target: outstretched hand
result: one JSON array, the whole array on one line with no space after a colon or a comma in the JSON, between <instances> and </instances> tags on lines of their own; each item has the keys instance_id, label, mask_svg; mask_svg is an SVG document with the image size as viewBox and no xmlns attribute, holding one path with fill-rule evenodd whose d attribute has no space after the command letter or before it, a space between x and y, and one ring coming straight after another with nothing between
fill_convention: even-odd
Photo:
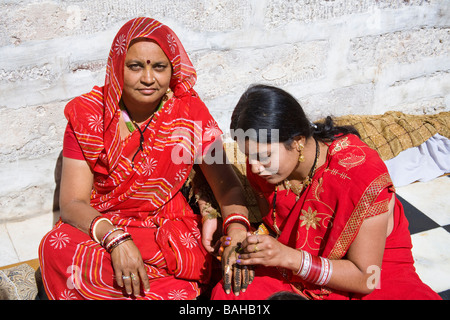
<instances>
[{"instance_id":1,"label":"outstretched hand","mask_svg":"<svg viewBox=\"0 0 450 320\"><path fill-rule=\"evenodd\" d=\"M254 280L254 269L250 266L243 266L238 264L238 258L241 247L241 241L245 239L246 231L242 230L239 232L234 232L232 236L225 237L225 242L223 242L219 249L219 253L222 252L221 256L224 288L225 292L228 294L232 291L237 297L241 292L245 292L248 286Z\"/></svg>"}]
</instances>

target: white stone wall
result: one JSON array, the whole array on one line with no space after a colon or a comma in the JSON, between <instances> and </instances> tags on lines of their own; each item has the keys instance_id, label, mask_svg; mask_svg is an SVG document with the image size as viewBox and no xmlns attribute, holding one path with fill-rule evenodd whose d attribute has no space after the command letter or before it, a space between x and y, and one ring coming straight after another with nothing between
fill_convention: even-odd
<instances>
[{"instance_id":1,"label":"white stone wall","mask_svg":"<svg viewBox=\"0 0 450 320\"><path fill-rule=\"evenodd\" d=\"M66 123L63 113L64 106L71 98L89 91L92 87L103 83L106 61L112 39L120 27L131 18L138 16L153 17L170 26L180 37L198 71L199 80L196 88L223 129L227 131L232 110L239 97L249 84L257 82L277 85L289 91L299 99L312 120L328 115L363 114L381 114L389 110L399 110L414 114L431 114L450 110L450 1L446 0L168 0L69 0L2 0L0 4L0 173L0 222L19 220L38 215L51 214L55 186L54 171L56 160L61 150L63 133Z\"/></svg>"}]
</instances>

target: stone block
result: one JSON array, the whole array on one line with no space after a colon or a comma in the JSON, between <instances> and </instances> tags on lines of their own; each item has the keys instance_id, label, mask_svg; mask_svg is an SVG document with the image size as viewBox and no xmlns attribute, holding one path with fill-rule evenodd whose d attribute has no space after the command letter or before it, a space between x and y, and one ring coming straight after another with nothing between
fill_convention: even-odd
<instances>
[{"instance_id":1,"label":"stone block","mask_svg":"<svg viewBox=\"0 0 450 320\"><path fill-rule=\"evenodd\" d=\"M355 64L360 68L368 68L372 66L382 68L392 64L412 64L423 59L433 57L446 56L450 56L450 28L424 27L371 36L362 37L351 39L350 49L348 55L348 60L350 64Z\"/></svg>"},{"instance_id":2,"label":"stone block","mask_svg":"<svg viewBox=\"0 0 450 320\"><path fill-rule=\"evenodd\" d=\"M312 122L327 116L334 116L336 117L351 114L373 114L374 110L372 109L375 89L373 83L361 84L336 89L321 93L314 94L307 96L299 97L299 100L306 113Z\"/></svg>"},{"instance_id":3,"label":"stone block","mask_svg":"<svg viewBox=\"0 0 450 320\"><path fill-rule=\"evenodd\" d=\"M38 159L17 159L16 161L2 164L0 168L0 223L24 219L28 217L51 213L53 208L54 198L54 194L56 185L54 175L57 160L59 152L38 157Z\"/></svg>"},{"instance_id":4,"label":"stone block","mask_svg":"<svg viewBox=\"0 0 450 320\"><path fill-rule=\"evenodd\" d=\"M272 0L268 2L265 16L266 26L269 28L274 28L292 22L299 22L309 24L323 21L327 21L347 16L372 12L376 9L398 9L410 6L425 6L430 4L430 1L420 0L396 1L389 1L385 0L381 1L373 0L336 0L332 1L326 0L307 0L303 1L295 0Z\"/></svg>"},{"instance_id":5,"label":"stone block","mask_svg":"<svg viewBox=\"0 0 450 320\"><path fill-rule=\"evenodd\" d=\"M8 129L0 131L0 161L2 164L15 163L20 159L36 159L61 150L64 130L67 123L63 113L65 102L59 103L15 109L1 109L0 126Z\"/></svg>"},{"instance_id":6,"label":"stone block","mask_svg":"<svg viewBox=\"0 0 450 320\"><path fill-rule=\"evenodd\" d=\"M240 29L248 19L251 9L250 3L237 0L175 0L171 1L161 0L146 1L132 0L118 0L98 1L81 0L77 1L52 1L25 3L12 1L0 5L2 16L0 23L0 46L11 44L17 45L32 40L45 40L74 35L85 35L112 29L117 31L124 22L133 18L141 16L146 16L164 21L166 20L175 21L186 28L197 31L207 32L212 31L224 31Z\"/></svg>"},{"instance_id":7,"label":"stone block","mask_svg":"<svg viewBox=\"0 0 450 320\"><path fill-rule=\"evenodd\" d=\"M205 99L212 99L231 93L241 93L252 83L266 83L279 86L294 83L300 83L310 81L324 76L327 57L328 41L312 41L312 42L289 44L263 48L248 48L230 51L206 51L196 52L191 55L193 62L197 69L199 79L197 88Z\"/></svg>"},{"instance_id":8,"label":"stone block","mask_svg":"<svg viewBox=\"0 0 450 320\"><path fill-rule=\"evenodd\" d=\"M439 71L411 79L402 79L395 82L391 85L377 92L376 102L375 107L378 113L383 113L390 110L397 110L401 107L405 107L400 111L413 114L422 114L425 107L431 108L430 104L422 106L423 101L440 101L440 104L433 107L434 108L450 110L450 105L444 106L445 98L450 93L450 71ZM408 105L408 109L404 108Z\"/></svg>"}]
</instances>

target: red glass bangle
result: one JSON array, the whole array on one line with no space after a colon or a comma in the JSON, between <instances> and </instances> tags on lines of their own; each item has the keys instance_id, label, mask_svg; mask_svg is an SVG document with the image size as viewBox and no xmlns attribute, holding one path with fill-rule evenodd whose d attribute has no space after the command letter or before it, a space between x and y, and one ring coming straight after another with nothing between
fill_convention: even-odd
<instances>
[{"instance_id":1,"label":"red glass bangle","mask_svg":"<svg viewBox=\"0 0 450 320\"><path fill-rule=\"evenodd\" d=\"M331 277L332 271L332 262L328 259L317 256L314 256L309 253L305 251L302 251L302 260L299 269L295 274L304 280L313 283L317 285L322 286L326 285L329 281Z\"/></svg>"},{"instance_id":2,"label":"red glass bangle","mask_svg":"<svg viewBox=\"0 0 450 320\"><path fill-rule=\"evenodd\" d=\"M93 228L98 220L102 218L101 214L100 216L96 216L91 222L89 230L89 234L92 239L94 239L93 232Z\"/></svg>"},{"instance_id":3,"label":"red glass bangle","mask_svg":"<svg viewBox=\"0 0 450 320\"><path fill-rule=\"evenodd\" d=\"M132 239L131 234L130 234L126 232L117 236L110 241L108 243L105 248L108 253L111 253L113 249L119 245L120 244L128 240L130 240Z\"/></svg>"},{"instance_id":4,"label":"red glass bangle","mask_svg":"<svg viewBox=\"0 0 450 320\"><path fill-rule=\"evenodd\" d=\"M224 219L223 226L224 234L225 232L226 235L228 226L232 223L239 223L244 225L247 229L248 230L250 230L251 226L249 221L247 217L242 214L235 213L229 215Z\"/></svg>"},{"instance_id":5,"label":"red glass bangle","mask_svg":"<svg viewBox=\"0 0 450 320\"><path fill-rule=\"evenodd\" d=\"M320 275L322 270L322 262L319 256L312 256L312 259L309 272L306 277L305 280L309 282L316 283L319 278Z\"/></svg>"},{"instance_id":6,"label":"red glass bangle","mask_svg":"<svg viewBox=\"0 0 450 320\"><path fill-rule=\"evenodd\" d=\"M122 228L116 228L118 227L114 228L105 234L102 239L100 243L102 247L105 247L105 242L108 237L113 233L117 231L121 231L125 232L126 231Z\"/></svg>"}]
</instances>

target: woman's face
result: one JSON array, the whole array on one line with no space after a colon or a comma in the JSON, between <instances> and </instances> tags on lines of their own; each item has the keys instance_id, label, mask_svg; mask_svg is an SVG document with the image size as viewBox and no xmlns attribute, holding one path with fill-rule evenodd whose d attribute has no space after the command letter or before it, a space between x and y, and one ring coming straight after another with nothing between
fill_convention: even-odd
<instances>
[{"instance_id":1,"label":"woman's face","mask_svg":"<svg viewBox=\"0 0 450 320\"><path fill-rule=\"evenodd\" d=\"M171 63L159 45L152 41L141 40L132 44L129 48L125 59L124 72L124 84L122 97L126 106L133 107L131 106L141 107L156 108L169 87L172 74Z\"/></svg>"},{"instance_id":2,"label":"woman's face","mask_svg":"<svg viewBox=\"0 0 450 320\"><path fill-rule=\"evenodd\" d=\"M284 143L258 143L252 140L247 140L244 147L240 145L240 149L248 158L251 170L255 174L266 180L268 182L272 184L278 184L289 176L295 169L298 164L298 153L294 147L287 149ZM242 147L246 149L244 151Z\"/></svg>"}]
</instances>

